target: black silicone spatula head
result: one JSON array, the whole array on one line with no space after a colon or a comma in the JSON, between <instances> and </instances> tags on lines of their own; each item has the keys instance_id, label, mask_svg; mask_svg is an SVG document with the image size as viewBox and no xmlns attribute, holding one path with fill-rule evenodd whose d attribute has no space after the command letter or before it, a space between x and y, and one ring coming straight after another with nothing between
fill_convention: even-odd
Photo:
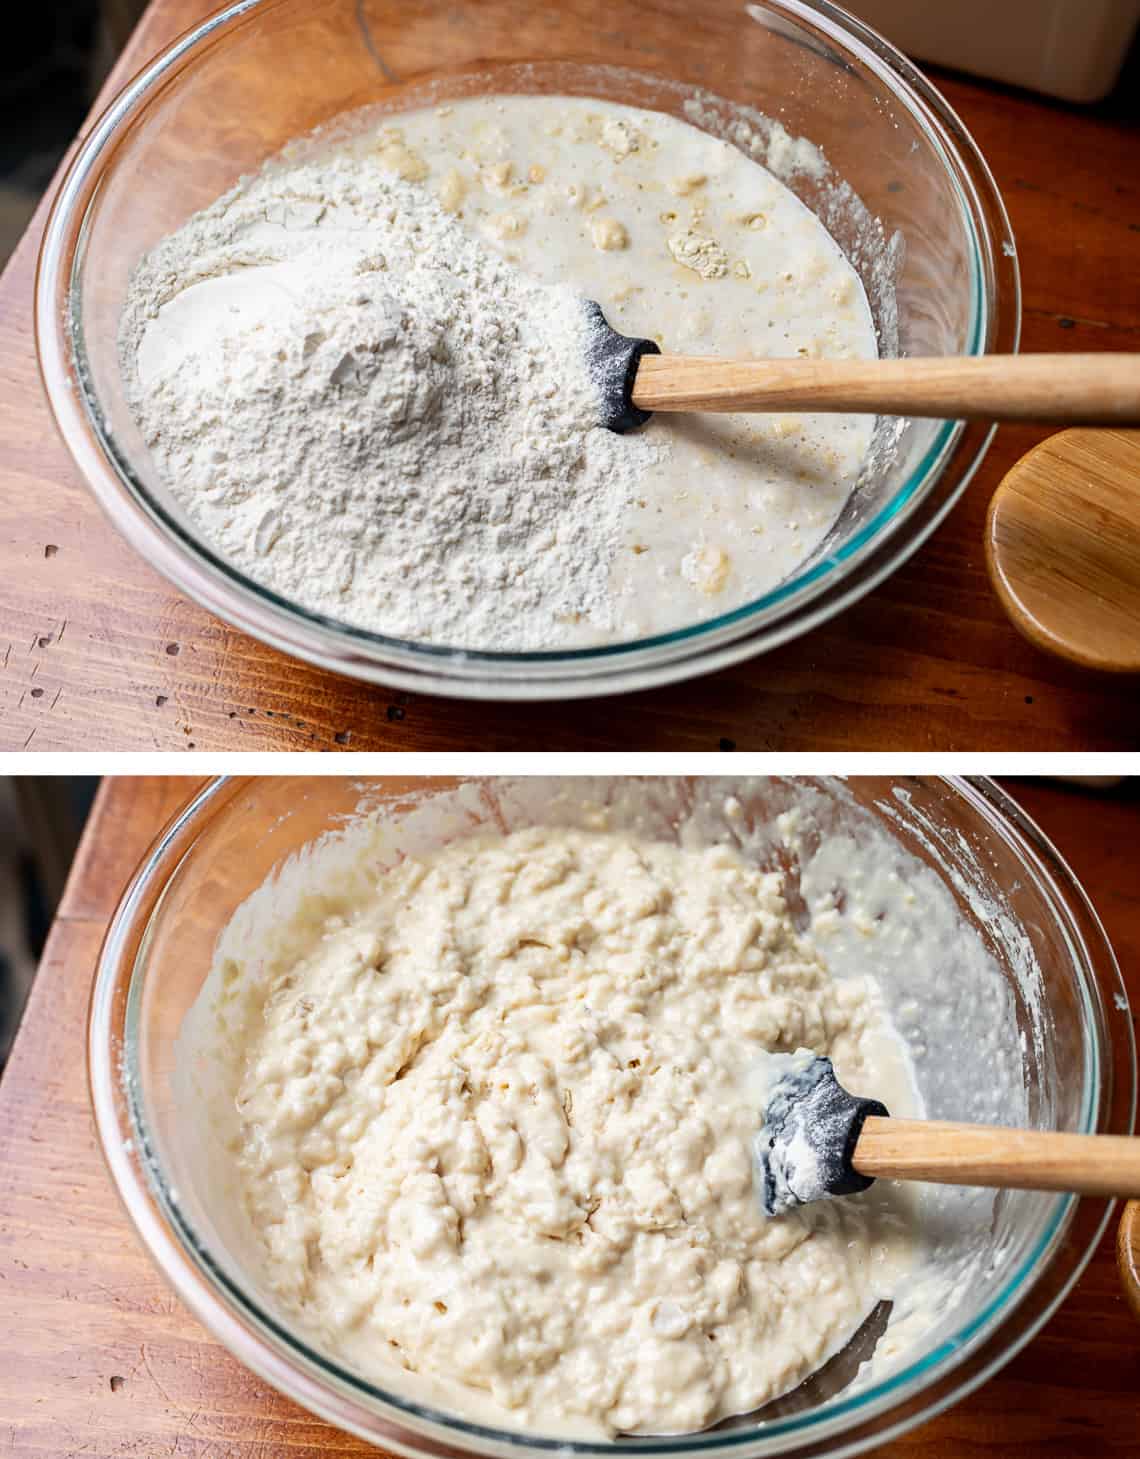
<instances>
[{"instance_id":1,"label":"black silicone spatula head","mask_svg":"<svg viewBox=\"0 0 1140 1459\"><path fill-rule=\"evenodd\" d=\"M857 1193L873 1182L853 1169L852 1160L862 1126L868 1115L887 1116L888 1110L879 1101L852 1096L837 1081L831 1060L802 1049L791 1055L767 1055L764 1061L763 1124L753 1142L756 1194L766 1214L772 1217L821 1198Z\"/></svg>"},{"instance_id":2,"label":"black silicone spatula head","mask_svg":"<svg viewBox=\"0 0 1140 1459\"><path fill-rule=\"evenodd\" d=\"M600 396L599 424L618 433L626 433L639 427L650 419L651 413L633 405L632 394L640 359L647 354L660 354L660 347L652 340L625 336L613 329L595 301L583 301L588 323L587 344L587 362Z\"/></svg>"}]
</instances>

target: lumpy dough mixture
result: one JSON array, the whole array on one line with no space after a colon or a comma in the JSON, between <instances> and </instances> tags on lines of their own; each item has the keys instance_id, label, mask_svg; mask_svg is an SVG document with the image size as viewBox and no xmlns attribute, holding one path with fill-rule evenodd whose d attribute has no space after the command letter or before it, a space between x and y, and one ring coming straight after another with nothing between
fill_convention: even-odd
<instances>
[{"instance_id":1,"label":"lumpy dough mixture","mask_svg":"<svg viewBox=\"0 0 1140 1459\"><path fill-rule=\"evenodd\" d=\"M796 1385L847 1342L880 1298L889 1297L917 1255L912 1221L887 1187L765 1221L754 1197L749 1145L759 1117L745 1090L758 1051L808 1048L830 1054L845 1085L886 1095L896 1113L916 1109L909 1068L871 978L832 979L812 946L792 928L779 874L759 870L725 847L699 851L612 833L538 829L464 841L379 874L341 917L321 916L275 953L261 947L221 971L228 998L252 997L237 1097L240 1133L226 1154L276 1302L321 1344L385 1385L399 1387L400 1369L451 1383L451 1406L490 1402L501 1421L549 1432L684 1432L754 1409Z\"/></svg>"},{"instance_id":2,"label":"lumpy dough mixture","mask_svg":"<svg viewBox=\"0 0 1140 1459\"><path fill-rule=\"evenodd\" d=\"M554 648L623 641L693 623L761 595L802 567L822 541L854 487L874 429L871 416L747 415L657 416L640 435L606 441L564 412L569 393L552 359L535 360L501 393L519 398L538 385L535 411L509 427L503 462L479 371L516 356L506 335L475 368L433 385L440 360L485 348L485 320L464 343L445 317L409 357L406 380L395 376L393 330L418 339L400 307L400 248L380 231L384 216L417 229L447 255L447 226L529 279L597 300L619 331L656 338L667 352L717 356L874 357L877 338L860 280L824 227L776 176L744 151L673 116L577 97L497 96L410 111L323 145L301 141L158 247L138 271L126 319L124 366L136 415L161 472L206 535L257 580L319 611L372 630L474 648ZM801 170L823 167L819 154L775 129L767 158ZM504 295L502 279L468 261L457 266L481 309ZM452 393L474 391L457 425Z\"/></svg>"}]
</instances>

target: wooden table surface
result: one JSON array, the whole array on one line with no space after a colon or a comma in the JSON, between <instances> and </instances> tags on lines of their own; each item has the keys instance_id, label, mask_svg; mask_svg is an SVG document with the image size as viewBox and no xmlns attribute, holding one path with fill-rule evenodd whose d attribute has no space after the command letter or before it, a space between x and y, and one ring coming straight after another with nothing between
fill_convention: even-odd
<instances>
[{"instance_id":1,"label":"wooden table surface","mask_svg":"<svg viewBox=\"0 0 1140 1459\"><path fill-rule=\"evenodd\" d=\"M54 926L10 1062L0 1086L0 1452L14 1459L156 1459L171 1454L193 1459L312 1459L321 1455L364 1456L376 1452L308 1415L246 1372L181 1308L135 1239L101 1162L88 1105L83 1041L88 998L100 940L123 884L162 823L192 792L194 781L170 778L109 780L103 786ZM1043 1332L982 1391L883 1450L884 1459L976 1459L980 1456L1087 1459L1111 1453L1135 1456L1140 1432L1140 1326L1127 1308L1116 1278L1111 1230L1074 1290ZM1014 782L1008 788L1052 837L1093 896L1123 968L1135 1010L1140 1001L1140 797L1109 797L1037 783Z\"/></svg>"},{"instance_id":2,"label":"wooden table surface","mask_svg":"<svg viewBox=\"0 0 1140 1459\"><path fill-rule=\"evenodd\" d=\"M827 626L764 658L698 681L627 698L538 707L477 705L368 688L290 661L208 615L151 572L105 522L56 436L37 378L31 327L31 292L43 208L0 281L0 749L543 749L649 748L704 749L1129 749L1138 744L1136 683L1068 667L1021 641L998 607L984 568L983 529L987 503L1001 476L1043 431L1004 427L964 500L930 543L874 595ZM940 83L987 155L1007 200L1019 246L1025 296L1025 350L1140 350L1140 147L1134 125L960 78L944 77ZM209 0L155 0L111 78L115 87L179 31L210 9Z\"/></svg>"}]
</instances>

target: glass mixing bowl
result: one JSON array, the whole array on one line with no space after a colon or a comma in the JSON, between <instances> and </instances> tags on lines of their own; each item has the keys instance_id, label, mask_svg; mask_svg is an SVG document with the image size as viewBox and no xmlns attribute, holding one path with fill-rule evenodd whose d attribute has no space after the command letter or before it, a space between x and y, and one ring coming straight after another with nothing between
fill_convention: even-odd
<instances>
[{"instance_id":1,"label":"glass mixing bowl","mask_svg":"<svg viewBox=\"0 0 1140 1459\"><path fill-rule=\"evenodd\" d=\"M1016 254L1001 197L977 148L948 104L899 52L828 0L718 0L695 11L686 0L621 0L535 8L498 0L458 7L444 0L242 0L181 37L126 87L88 132L60 188L44 236L36 293L36 335L47 394L65 442L113 523L153 566L212 613L290 654L372 682L476 698L550 699L638 689L731 664L802 634L865 594L907 558L946 515L971 478L993 434L986 425L909 420L887 450L888 424L879 424L883 446L822 545L793 576L754 601L677 631L604 647L549 653L494 653L399 640L338 623L282 598L248 578L204 542L158 476L125 402L117 345L121 307L131 271L142 254L292 138L345 111L376 104L397 109L421 103L429 79L434 99L498 91L591 94L680 114L690 90L701 87L734 106L752 107L821 147L832 167L828 179L794 175L789 185L827 224L864 281L885 355L974 354L1017 350L1020 308Z\"/></svg>"},{"instance_id":2,"label":"glass mixing bowl","mask_svg":"<svg viewBox=\"0 0 1140 1459\"><path fill-rule=\"evenodd\" d=\"M814 1378L758 1414L686 1437L585 1442L498 1430L455 1417L378 1386L311 1346L262 1296L218 1205L220 1182L202 1175L209 1123L174 1093L179 1030L207 975L219 935L239 905L315 838L341 829L363 810L381 813L390 836L384 856L423 852L475 829L573 823L591 815L582 803L606 804L614 820L658 836L730 841L751 826L761 838L782 811L809 803L814 825L864 843L888 844L903 879L932 878L965 925L933 947L935 1004L951 1017L949 1026L916 1000L906 957L880 971L884 994L903 1035L932 1045L927 1058L914 1043L918 1082L932 1118L1001 1116L1044 1128L1125 1135L1133 1127L1136 1069L1129 1010L1119 972L1095 911L1059 855L1012 801L989 782L867 778L847 782L660 778L474 780L283 778L220 780L199 791L154 844L124 895L103 943L88 1026L90 1075L96 1121L111 1174L146 1246L183 1301L234 1354L279 1390L335 1423L402 1455L603 1455L631 1449L645 1456L850 1454L898 1433L970 1392L1030 1340L1075 1283L1107 1224L1111 1202L1028 1192L974 1193L939 1186L949 1202L984 1200L966 1223L985 1260L960 1279L929 1330L885 1373L851 1383L878 1335L865 1329ZM745 853L787 872L790 908L807 889L807 851L798 863L775 841ZM983 985L973 983L966 950L975 941L992 960ZM956 1217L934 1225L951 1258ZM993 1045L994 1019L1008 1020L1008 1037Z\"/></svg>"}]
</instances>

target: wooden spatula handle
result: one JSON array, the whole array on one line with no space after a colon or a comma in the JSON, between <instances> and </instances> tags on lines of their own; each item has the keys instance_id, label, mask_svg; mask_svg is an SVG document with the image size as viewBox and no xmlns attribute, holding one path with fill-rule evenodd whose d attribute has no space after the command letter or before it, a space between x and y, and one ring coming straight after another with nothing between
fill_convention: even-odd
<instances>
[{"instance_id":1,"label":"wooden spatula handle","mask_svg":"<svg viewBox=\"0 0 1140 1459\"><path fill-rule=\"evenodd\" d=\"M869 360L737 360L648 354L640 360L632 394L633 405L651 411L737 411L848 412L947 419L1013 420L1072 425L1140 424L1140 354L1107 353L1080 355L999 355L958 358L916 358Z\"/></svg>"},{"instance_id":2,"label":"wooden spatula handle","mask_svg":"<svg viewBox=\"0 0 1140 1459\"><path fill-rule=\"evenodd\" d=\"M1140 1197L1140 1137L1094 1136L931 1121L913 1121L868 1117L863 1124L852 1162L856 1170L867 1176L930 1181L940 1183L1051 1191L1071 1191L1083 1195Z\"/></svg>"}]
</instances>

